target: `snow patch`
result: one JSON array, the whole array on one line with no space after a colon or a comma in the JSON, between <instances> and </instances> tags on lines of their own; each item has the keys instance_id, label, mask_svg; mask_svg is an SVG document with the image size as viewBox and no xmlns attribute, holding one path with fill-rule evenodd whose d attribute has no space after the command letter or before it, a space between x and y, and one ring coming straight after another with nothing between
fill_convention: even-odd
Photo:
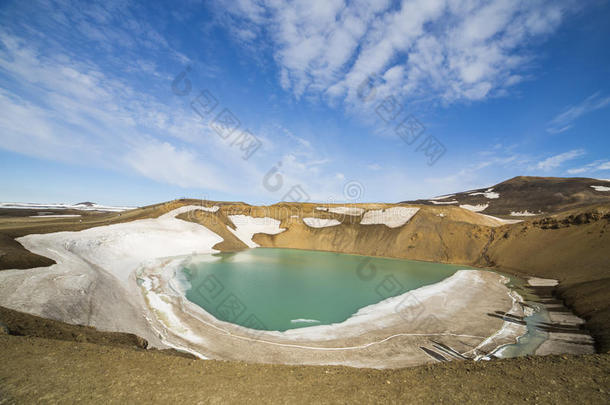
<instances>
[{"instance_id":1,"label":"snow patch","mask_svg":"<svg viewBox=\"0 0 610 405\"><path fill-rule=\"evenodd\" d=\"M149 290L145 295L149 305L156 313L156 318L168 329L175 333L177 333L188 340L194 343L202 343L205 341L200 337L194 333L185 325L182 322L175 312L174 307L169 300L168 296L164 294L157 294Z\"/></svg>"},{"instance_id":2,"label":"snow patch","mask_svg":"<svg viewBox=\"0 0 610 405\"><path fill-rule=\"evenodd\" d=\"M530 213L530 212L526 210L524 211L514 212L514 211L509 214L512 216L535 216L538 214L534 213Z\"/></svg>"},{"instance_id":3,"label":"snow patch","mask_svg":"<svg viewBox=\"0 0 610 405\"><path fill-rule=\"evenodd\" d=\"M552 279L547 279L535 277L532 277L528 279L528 284L532 286L549 286L553 287L559 285L558 280Z\"/></svg>"},{"instance_id":4,"label":"snow patch","mask_svg":"<svg viewBox=\"0 0 610 405\"><path fill-rule=\"evenodd\" d=\"M395 228L405 225L419 210L419 208L403 207L393 207L383 210L370 210L365 213L360 223L362 225L382 224L387 226L390 228Z\"/></svg>"},{"instance_id":5,"label":"snow patch","mask_svg":"<svg viewBox=\"0 0 610 405\"><path fill-rule=\"evenodd\" d=\"M7 271L0 273L0 305L17 307L21 310L35 315L52 314L55 319L77 324L87 324L101 329L133 333L142 336L157 347L163 340L151 331L148 324L138 309L141 297L135 278L135 271L145 264L164 257L185 256L194 253L204 254L218 252L212 247L224 239L204 226L174 218L180 212L200 207L186 207L155 218L150 218L96 227L76 232L67 231L44 234L31 234L17 239L27 250L54 260L56 264L49 267L15 271ZM160 311L167 309L161 296L155 301ZM63 308L79 308L82 310L67 312Z\"/></svg>"},{"instance_id":6,"label":"snow patch","mask_svg":"<svg viewBox=\"0 0 610 405\"><path fill-rule=\"evenodd\" d=\"M507 219L499 218L494 216L483 214L478 214L480 215L491 219L499 222L499 225L506 224L513 224L523 222L523 220L513 219Z\"/></svg>"},{"instance_id":7,"label":"snow patch","mask_svg":"<svg viewBox=\"0 0 610 405\"><path fill-rule=\"evenodd\" d=\"M429 200L430 203L437 205L455 204L459 203L455 200L449 201L442 201L444 202L439 201Z\"/></svg>"},{"instance_id":8,"label":"snow patch","mask_svg":"<svg viewBox=\"0 0 610 405\"><path fill-rule=\"evenodd\" d=\"M484 192L480 192L470 193L469 195L471 196L482 195L489 199L496 199L500 197L499 193L491 191L493 190L493 188L489 188Z\"/></svg>"},{"instance_id":9,"label":"snow patch","mask_svg":"<svg viewBox=\"0 0 610 405\"><path fill-rule=\"evenodd\" d=\"M42 244L56 252L52 257L61 266L65 256L78 256L77 262L81 264L81 259L105 269L122 281L126 282L130 272L144 262L155 258L185 255L195 252L203 254L218 252L211 247L224 239L202 225L176 219L176 215L201 208L194 206L185 206L153 219L145 219L110 225L96 227L76 232L61 232L38 235L28 235L18 240L35 240L38 245Z\"/></svg>"},{"instance_id":10,"label":"snow patch","mask_svg":"<svg viewBox=\"0 0 610 405\"><path fill-rule=\"evenodd\" d=\"M340 225L339 221L335 219L326 219L322 218L306 217L308 218L303 218L303 222L310 227L315 228L331 227L332 226Z\"/></svg>"},{"instance_id":11,"label":"snow patch","mask_svg":"<svg viewBox=\"0 0 610 405\"><path fill-rule=\"evenodd\" d=\"M85 211L97 211L116 212L120 212L136 208L136 207L104 206L106 205L92 204L46 204L30 203L8 202L0 203L0 208L19 209L53 209L57 210L70 209Z\"/></svg>"},{"instance_id":12,"label":"snow patch","mask_svg":"<svg viewBox=\"0 0 610 405\"><path fill-rule=\"evenodd\" d=\"M475 205L463 204L458 207L462 208L475 212L479 212L484 211L487 207L488 209L489 204L483 204Z\"/></svg>"},{"instance_id":13,"label":"snow patch","mask_svg":"<svg viewBox=\"0 0 610 405\"><path fill-rule=\"evenodd\" d=\"M259 247L259 245L252 241L253 235L257 233L273 234L278 234L286 230L279 227L281 221L268 217L259 218L243 215L230 215L229 217L236 227L235 230L228 226L227 229L248 246L251 248Z\"/></svg>"},{"instance_id":14,"label":"snow patch","mask_svg":"<svg viewBox=\"0 0 610 405\"><path fill-rule=\"evenodd\" d=\"M200 209L204 211L213 213L217 212L220 208L219 206L205 207L201 206Z\"/></svg>"},{"instance_id":15,"label":"snow patch","mask_svg":"<svg viewBox=\"0 0 610 405\"><path fill-rule=\"evenodd\" d=\"M597 191L603 192L607 191L610 191L610 187L604 186L594 185L589 186L593 188Z\"/></svg>"},{"instance_id":16,"label":"snow patch","mask_svg":"<svg viewBox=\"0 0 610 405\"><path fill-rule=\"evenodd\" d=\"M363 208L353 207L332 207L328 209L328 212L345 215L358 216L362 215L363 214L365 210Z\"/></svg>"}]
</instances>

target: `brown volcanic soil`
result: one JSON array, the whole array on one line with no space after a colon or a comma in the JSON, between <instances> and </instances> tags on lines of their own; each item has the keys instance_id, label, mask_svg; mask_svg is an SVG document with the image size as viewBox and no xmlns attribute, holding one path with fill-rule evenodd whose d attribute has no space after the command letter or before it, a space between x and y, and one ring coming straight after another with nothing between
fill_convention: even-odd
<instances>
[{"instance_id":1,"label":"brown volcanic soil","mask_svg":"<svg viewBox=\"0 0 610 405\"><path fill-rule=\"evenodd\" d=\"M396 370L377 370L327 366L288 366L193 360L125 348L33 338L0 336L0 350L3 360L0 364L0 403L250 403L481 403L510 404L523 402L564 404L579 403L609 403L610 355L557 356L531 357L485 362L454 362Z\"/></svg>"},{"instance_id":2,"label":"brown volcanic soil","mask_svg":"<svg viewBox=\"0 0 610 405\"><path fill-rule=\"evenodd\" d=\"M610 294L610 259L609 255L610 239L610 205L573 210L557 215L497 229L494 233L494 237L486 253L490 265L511 273L557 279L561 282L557 293L576 313L587 321L587 327L595 338L598 351L606 352L610 351Z\"/></svg>"},{"instance_id":3,"label":"brown volcanic soil","mask_svg":"<svg viewBox=\"0 0 610 405\"><path fill-rule=\"evenodd\" d=\"M518 176L493 186L493 192L499 193L499 199L489 199L482 195L473 196L469 194L485 192L488 188L473 190L457 193L453 196L439 201L449 201L456 200L459 204L478 205L490 204L482 213L491 215L510 216L510 212L520 212L527 211L531 213L552 214L566 210L590 205L610 202L610 193L596 190L591 187L593 185L610 186L610 182L587 178L563 178ZM415 204L434 205L429 201L424 199L409 202Z\"/></svg>"},{"instance_id":4,"label":"brown volcanic soil","mask_svg":"<svg viewBox=\"0 0 610 405\"><path fill-rule=\"evenodd\" d=\"M30 252L19 243L12 238L4 234L0 234L0 269L25 269L37 267L46 267L56 263L54 260Z\"/></svg>"},{"instance_id":5,"label":"brown volcanic soil","mask_svg":"<svg viewBox=\"0 0 610 405\"><path fill-rule=\"evenodd\" d=\"M16 336L24 336L58 340L76 342L85 342L98 344L108 346L116 346L143 350L148 348L148 342L144 339L136 335L128 333L100 331L92 327L79 325L73 325L58 321L44 318L2 307L0 307L0 335L5 334ZM157 350L155 349L148 349L161 353L195 359L193 355L172 349Z\"/></svg>"}]
</instances>

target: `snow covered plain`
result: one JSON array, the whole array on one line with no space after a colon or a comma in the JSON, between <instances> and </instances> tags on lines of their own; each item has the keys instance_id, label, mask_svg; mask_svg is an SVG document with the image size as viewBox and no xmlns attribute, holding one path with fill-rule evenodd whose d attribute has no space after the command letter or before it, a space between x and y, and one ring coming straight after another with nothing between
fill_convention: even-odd
<instances>
[{"instance_id":1,"label":"snow covered plain","mask_svg":"<svg viewBox=\"0 0 610 405\"><path fill-rule=\"evenodd\" d=\"M120 212L136 208L137 207L115 206L110 206L95 204L66 204L62 203L56 204L22 203L17 202L4 202L0 204L0 208L17 209L51 209L55 210L64 209L69 209L87 211L97 211L116 212Z\"/></svg>"}]
</instances>

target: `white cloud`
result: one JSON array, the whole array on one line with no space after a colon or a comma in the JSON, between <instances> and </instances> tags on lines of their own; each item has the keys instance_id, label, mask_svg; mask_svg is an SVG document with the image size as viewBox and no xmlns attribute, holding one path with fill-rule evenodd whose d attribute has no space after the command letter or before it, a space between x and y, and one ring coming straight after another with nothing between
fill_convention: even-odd
<instances>
[{"instance_id":1,"label":"white cloud","mask_svg":"<svg viewBox=\"0 0 610 405\"><path fill-rule=\"evenodd\" d=\"M610 161L606 160L597 160L584 166L568 169L566 172L569 174L576 174L589 173L593 172L610 170Z\"/></svg>"},{"instance_id":2,"label":"white cloud","mask_svg":"<svg viewBox=\"0 0 610 405\"><path fill-rule=\"evenodd\" d=\"M132 87L125 78L102 70L90 60L65 53L46 55L38 44L27 42L3 32L0 36L0 66L12 83L11 88L0 89L0 140L0 147L31 156L93 167L100 167L127 174L136 173L159 182L187 188L203 189L207 193L219 191L250 199L280 200L291 187L299 185L315 200L326 201L332 193L342 192L345 178L332 164L332 160L309 141L280 125L272 125L260 139L266 144L249 160L243 160L239 149L217 135L190 108L159 101L149 89ZM282 162L281 171L283 186L279 191L270 191L263 186L263 177L278 160ZM159 78L153 66L147 66L143 73ZM325 171L338 174L327 176L323 175ZM171 80L162 82L169 88Z\"/></svg>"},{"instance_id":3,"label":"white cloud","mask_svg":"<svg viewBox=\"0 0 610 405\"><path fill-rule=\"evenodd\" d=\"M601 96L600 92L596 92L578 104L567 108L553 119L549 122L547 130L550 133L555 134L567 131L573 127L575 121L582 116L591 112L607 107L610 103L610 96Z\"/></svg>"},{"instance_id":4,"label":"white cloud","mask_svg":"<svg viewBox=\"0 0 610 405\"><path fill-rule=\"evenodd\" d=\"M186 188L193 187L207 189L225 191L229 190L229 184L225 183L226 178L213 167L204 163L193 150L179 149L167 142L160 142L153 140L147 140L143 143L138 145L126 154L124 158L127 165L132 167L139 173L153 180Z\"/></svg>"},{"instance_id":5,"label":"white cloud","mask_svg":"<svg viewBox=\"0 0 610 405\"><path fill-rule=\"evenodd\" d=\"M0 31L0 67L10 79L11 86L0 90L0 148L31 156L93 167L100 167L124 173L134 172L163 183L216 191L228 191L229 186L250 193L261 192L248 184L259 184L265 166L261 170L253 160L243 161L241 152L199 121L195 112L162 103L147 91L134 88L127 81L100 69L88 59L74 57L67 53L45 54L41 47Z\"/></svg>"},{"instance_id":6,"label":"white cloud","mask_svg":"<svg viewBox=\"0 0 610 405\"><path fill-rule=\"evenodd\" d=\"M468 100L480 100L495 94L504 94L507 88L520 82L523 77L519 72L532 60L526 49L532 40L553 32L562 20L568 2L543 0L529 1L498 0L493 2L481 0L404 0L397 6L388 0L345 2L341 0L293 1L276 0L271 2L241 0L238 7L225 6L236 19L260 27L259 36L265 35L273 41L273 53L280 70L279 80L283 88L292 91L297 98L305 94L323 95L331 98L343 98L350 102L356 102L358 86L372 73L385 79L377 90L380 95L390 93L412 98L431 97L446 103Z\"/></svg>"},{"instance_id":7,"label":"white cloud","mask_svg":"<svg viewBox=\"0 0 610 405\"><path fill-rule=\"evenodd\" d=\"M549 157L537 163L536 168L545 171L549 171L556 168L560 166L564 163L582 156L586 153L583 149L576 149Z\"/></svg>"}]
</instances>

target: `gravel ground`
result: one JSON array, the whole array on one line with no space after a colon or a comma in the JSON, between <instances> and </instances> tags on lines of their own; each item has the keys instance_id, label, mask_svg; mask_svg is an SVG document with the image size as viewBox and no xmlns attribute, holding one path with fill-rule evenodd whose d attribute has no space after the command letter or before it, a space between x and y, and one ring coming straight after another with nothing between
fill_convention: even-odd
<instances>
[{"instance_id":1,"label":"gravel ground","mask_svg":"<svg viewBox=\"0 0 610 405\"><path fill-rule=\"evenodd\" d=\"M520 403L610 403L610 355L541 356L473 363L469 361L445 363L395 370L378 370L323 366L290 366L195 360L128 348L28 337L0 336L0 404L27 403L259 403Z\"/></svg>"}]
</instances>

